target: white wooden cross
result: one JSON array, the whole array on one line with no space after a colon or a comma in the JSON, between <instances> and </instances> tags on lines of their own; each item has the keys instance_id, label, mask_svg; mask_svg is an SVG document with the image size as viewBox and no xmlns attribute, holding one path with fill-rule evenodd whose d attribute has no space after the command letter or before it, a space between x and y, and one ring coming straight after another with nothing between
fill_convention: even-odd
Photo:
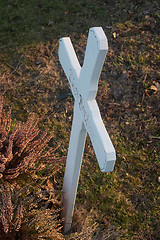
<instances>
[{"instance_id":1,"label":"white wooden cross","mask_svg":"<svg viewBox=\"0 0 160 240\"><path fill-rule=\"evenodd\" d=\"M95 27L90 29L87 44L83 66L81 67L76 56L73 46L69 37L61 38L59 44L59 60L69 81L72 92L75 100L73 121L69 146L63 186L63 212L62 212L64 219L64 232L68 232L71 227L72 218L80 171L86 136L87 131L88 132L101 170L103 172L109 172L113 170L114 165L116 158L115 150L108 134L102 121L99 109L95 99L97 91L99 77L108 48L108 44L107 39L101 27Z\"/></svg>"}]
</instances>

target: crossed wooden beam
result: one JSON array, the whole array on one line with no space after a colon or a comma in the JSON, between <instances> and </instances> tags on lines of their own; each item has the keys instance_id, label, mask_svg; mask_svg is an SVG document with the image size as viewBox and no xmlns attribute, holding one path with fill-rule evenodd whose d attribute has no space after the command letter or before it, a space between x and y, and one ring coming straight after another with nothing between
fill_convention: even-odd
<instances>
[{"instance_id":1,"label":"crossed wooden beam","mask_svg":"<svg viewBox=\"0 0 160 240\"><path fill-rule=\"evenodd\" d=\"M95 27L90 29L87 44L84 62L82 68L80 65L69 37L61 38L59 44L59 60L67 77L75 100L73 121L70 140L68 153L63 186L63 206L64 228L64 232L68 232L71 227L72 217L74 209L75 200L79 178L80 171L87 131L90 137L100 168L102 172L109 172L113 170L114 165L116 158L115 150L103 123L97 103L95 99L98 87L98 82L104 61L108 48L108 42L103 30L101 27Z\"/></svg>"}]
</instances>

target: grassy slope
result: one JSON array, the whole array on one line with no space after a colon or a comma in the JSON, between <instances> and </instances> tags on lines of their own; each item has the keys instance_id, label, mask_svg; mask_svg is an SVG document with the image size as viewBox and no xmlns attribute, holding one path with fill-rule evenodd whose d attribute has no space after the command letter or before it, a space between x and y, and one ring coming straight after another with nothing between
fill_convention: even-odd
<instances>
[{"instance_id":1,"label":"grassy slope","mask_svg":"<svg viewBox=\"0 0 160 240\"><path fill-rule=\"evenodd\" d=\"M0 1L0 16L1 20L0 31L0 69L1 73L0 90L6 99L4 100L12 106L13 119L24 121L30 111L36 112L40 117L40 125L41 129L48 128L55 131L55 138L52 145L61 144L59 155L66 155L69 139L73 107L73 100L69 93L69 86L58 61L57 51L59 38L65 36L71 36L81 63L84 55L88 29L93 26L102 26L109 39L109 50L100 80L97 99L105 125L114 143L117 153L117 159L114 172L108 174L100 173L89 138L87 141L77 197L77 209L82 209L77 213L82 216L82 224L87 215L91 216L88 224L92 225L92 218L98 224L95 239L159 239L159 223L160 219L159 210L159 194L160 186L158 180L160 175L158 121L159 113L159 82L160 74L158 66L160 62L159 47L159 30L158 26L160 19L158 1L85 1L61 1L23 1L14 1ZM59 190L63 179L59 179Z\"/></svg>"}]
</instances>

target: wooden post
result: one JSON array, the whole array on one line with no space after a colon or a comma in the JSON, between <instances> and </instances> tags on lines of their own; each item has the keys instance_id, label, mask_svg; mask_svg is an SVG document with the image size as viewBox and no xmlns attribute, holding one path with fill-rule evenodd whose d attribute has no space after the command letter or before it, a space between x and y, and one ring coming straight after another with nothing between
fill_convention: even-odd
<instances>
[{"instance_id":1,"label":"wooden post","mask_svg":"<svg viewBox=\"0 0 160 240\"><path fill-rule=\"evenodd\" d=\"M72 45L70 38L61 38L59 44L59 59L70 84L71 89L75 100L73 121L66 166L63 187L63 216L65 220L64 225L64 232L66 233L70 230L74 208L75 200L77 189L81 165L85 142L87 132L88 132L101 170L103 172L109 172L113 170L114 165L116 158L115 150L108 134L102 121L99 109L95 99L97 91L99 78L103 64L108 48L108 44L107 39L101 27L95 27L90 29L87 44L84 62L82 69L79 63Z\"/></svg>"}]
</instances>

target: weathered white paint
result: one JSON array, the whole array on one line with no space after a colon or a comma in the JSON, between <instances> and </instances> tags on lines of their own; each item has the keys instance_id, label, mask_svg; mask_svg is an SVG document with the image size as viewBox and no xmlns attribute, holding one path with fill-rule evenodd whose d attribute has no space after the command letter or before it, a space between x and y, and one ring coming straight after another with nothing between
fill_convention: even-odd
<instances>
[{"instance_id":1,"label":"weathered white paint","mask_svg":"<svg viewBox=\"0 0 160 240\"><path fill-rule=\"evenodd\" d=\"M60 39L59 46L59 60L69 81L72 92L75 100L73 121L70 140L65 173L63 187L63 216L65 220L64 225L64 232L70 231L73 212L79 177L81 165L87 131L90 137L100 168L102 172L109 172L113 170L114 165L116 158L115 150L108 134L102 121L99 109L95 99L97 91L99 77L108 48L107 39L101 27L95 27L90 29L87 44L83 66L81 67L76 56L72 43L68 37Z\"/></svg>"}]
</instances>

